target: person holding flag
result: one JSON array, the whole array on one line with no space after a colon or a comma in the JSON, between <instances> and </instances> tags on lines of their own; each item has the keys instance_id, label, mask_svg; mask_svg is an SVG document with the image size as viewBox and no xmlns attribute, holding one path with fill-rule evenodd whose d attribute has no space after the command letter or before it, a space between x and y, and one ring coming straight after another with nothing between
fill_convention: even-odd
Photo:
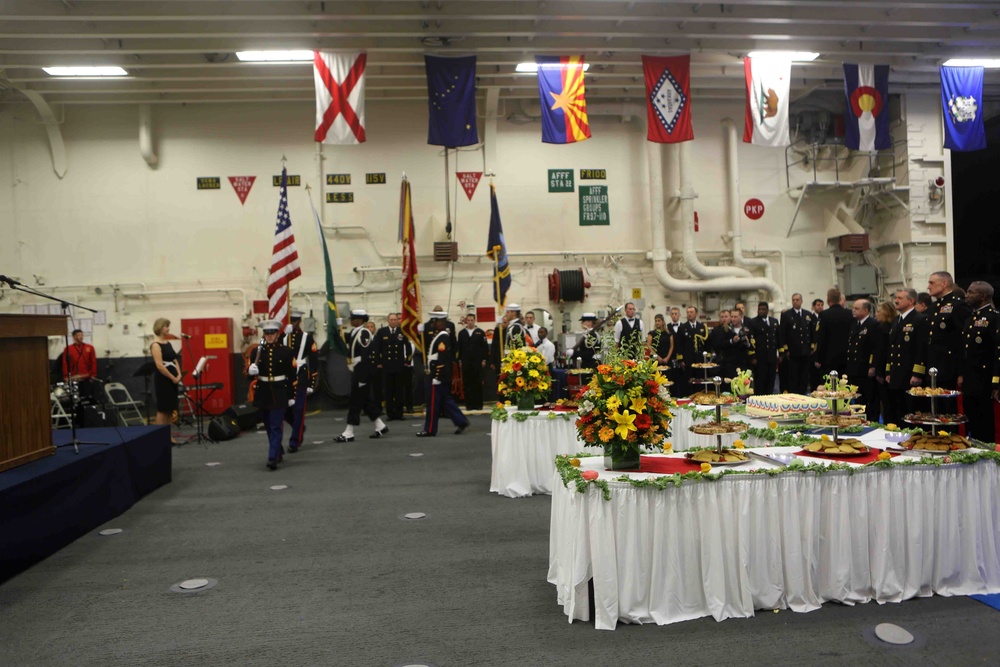
<instances>
[{"instance_id":1,"label":"person holding flag","mask_svg":"<svg viewBox=\"0 0 1000 667\"><path fill-rule=\"evenodd\" d=\"M284 419L293 427L288 445L288 453L296 453L301 445L305 429L306 397L313 394L317 386L319 377L318 362L318 349L312 335L301 328L301 321L304 314L301 310L292 309L290 313L290 323L285 328L285 344L294 354L295 377L292 386L294 393Z\"/></svg>"},{"instance_id":2,"label":"person holding flag","mask_svg":"<svg viewBox=\"0 0 1000 667\"><path fill-rule=\"evenodd\" d=\"M429 378L427 389L427 395L424 430L417 433L416 437L432 437L437 435L439 418L443 412L451 419L457 428L455 433L460 434L466 430L470 423L457 404L451 393L453 356L453 344L445 323L446 313L436 311L431 313L431 324L433 337L428 348Z\"/></svg>"},{"instance_id":3,"label":"person holding flag","mask_svg":"<svg viewBox=\"0 0 1000 667\"><path fill-rule=\"evenodd\" d=\"M270 319L261 323L263 338L261 345L257 348L254 360L247 368L247 375L257 382L252 405L260 409L268 437L269 446L266 467L270 470L276 470L283 457L283 418L288 405L294 366L293 352L280 343L281 321Z\"/></svg>"}]
</instances>

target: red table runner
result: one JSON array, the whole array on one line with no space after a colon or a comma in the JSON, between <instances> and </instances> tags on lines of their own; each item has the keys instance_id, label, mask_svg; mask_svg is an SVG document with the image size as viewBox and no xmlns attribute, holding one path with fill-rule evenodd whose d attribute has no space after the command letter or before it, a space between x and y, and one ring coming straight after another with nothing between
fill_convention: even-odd
<instances>
[{"instance_id":1,"label":"red table runner","mask_svg":"<svg viewBox=\"0 0 1000 667\"><path fill-rule=\"evenodd\" d=\"M878 460L878 456L883 450L873 447L869 447L870 451L866 454L861 456L833 456L817 454L803 450L794 453L798 456L803 456L807 457L831 460L848 463L863 464L871 463ZM890 457L895 457L900 454L890 452Z\"/></svg>"}]
</instances>

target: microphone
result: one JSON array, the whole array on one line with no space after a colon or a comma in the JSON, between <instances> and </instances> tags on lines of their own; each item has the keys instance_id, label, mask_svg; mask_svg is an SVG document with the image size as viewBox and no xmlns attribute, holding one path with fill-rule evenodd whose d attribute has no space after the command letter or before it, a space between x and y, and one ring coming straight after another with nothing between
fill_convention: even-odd
<instances>
[{"instance_id":1,"label":"microphone","mask_svg":"<svg viewBox=\"0 0 1000 667\"><path fill-rule=\"evenodd\" d=\"M182 338L187 339L192 339L193 337L194 336L185 333L181 333L179 334Z\"/></svg>"},{"instance_id":2,"label":"microphone","mask_svg":"<svg viewBox=\"0 0 1000 667\"><path fill-rule=\"evenodd\" d=\"M7 283L10 287L14 287L21 284L21 283L13 279L3 275L0 275L0 283Z\"/></svg>"}]
</instances>

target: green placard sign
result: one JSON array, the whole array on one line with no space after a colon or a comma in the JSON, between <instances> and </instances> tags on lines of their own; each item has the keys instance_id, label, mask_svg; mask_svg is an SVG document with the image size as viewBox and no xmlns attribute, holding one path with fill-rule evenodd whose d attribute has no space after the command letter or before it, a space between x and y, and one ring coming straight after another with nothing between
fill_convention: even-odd
<instances>
[{"instance_id":1,"label":"green placard sign","mask_svg":"<svg viewBox=\"0 0 1000 667\"><path fill-rule=\"evenodd\" d=\"M366 173L366 184L385 184L387 183L385 171L379 173Z\"/></svg>"},{"instance_id":2,"label":"green placard sign","mask_svg":"<svg viewBox=\"0 0 1000 667\"><path fill-rule=\"evenodd\" d=\"M294 186L301 186L301 177L298 175L287 175L287 186L291 187ZM277 175L272 177L272 182L274 187L279 187L281 184L281 175Z\"/></svg>"},{"instance_id":3,"label":"green placard sign","mask_svg":"<svg viewBox=\"0 0 1000 667\"><path fill-rule=\"evenodd\" d=\"M354 203L354 192L328 192L326 195L326 203Z\"/></svg>"},{"instance_id":4,"label":"green placard sign","mask_svg":"<svg viewBox=\"0 0 1000 667\"><path fill-rule=\"evenodd\" d=\"M580 180L607 180L607 174L606 169L580 169Z\"/></svg>"},{"instance_id":5,"label":"green placard sign","mask_svg":"<svg viewBox=\"0 0 1000 667\"><path fill-rule=\"evenodd\" d=\"M326 174L326 185L351 185L351 174L347 173L345 174Z\"/></svg>"},{"instance_id":6,"label":"green placard sign","mask_svg":"<svg viewBox=\"0 0 1000 667\"><path fill-rule=\"evenodd\" d=\"M608 185L592 185L588 186L580 185L579 190L579 217L581 226L610 225L608 190Z\"/></svg>"},{"instance_id":7,"label":"green placard sign","mask_svg":"<svg viewBox=\"0 0 1000 667\"><path fill-rule=\"evenodd\" d=\"M574 192L574 171L571 169L548 169L548 192L553 193L570 192Z\"/></svg>"},{"instance_id":8,"label":"green placard sign","mask_svg":"<svg viewBox=\"0 0 1000 667\"><path fill-rule=\"evenodd\" d=\"M221 188L221 181L220 177L197 177L197 190L216 190Z\"/></svg>"}]
</instances>

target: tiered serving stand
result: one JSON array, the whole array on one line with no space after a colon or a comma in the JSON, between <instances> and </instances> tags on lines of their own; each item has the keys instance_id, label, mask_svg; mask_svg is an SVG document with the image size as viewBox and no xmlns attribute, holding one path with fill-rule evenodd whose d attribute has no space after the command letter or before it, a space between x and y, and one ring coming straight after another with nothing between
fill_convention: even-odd
<instances>
[{"instance_id":1,"label":"tiered serving stand","mask_svg":"<svg viewBox=\"0 0 1000 667\"><path fill-rule=\"evenodd\" d=\"M839 444L839 433L840 427L839 422L841 418L840 413L840 407L848 403L859 395L854 393L836 397L832 397L823 396L821 391L816 391L811 394L813 398L819 398L827 401L830 406L833 421L833 425L811 424L806 423L811 427L823 429L828 428L832 429L832 438L834 445ZM835 386L840 373L834 370L829 375Z\"/></svg>"},{"instance_id":2,"label":"tiered serving stand","mask_svg":"<svg viewBox=\"0 0 1000 667\"><path fill-rule=\"evenodd\" d=\"M725 455L726 451L723 446L723 438L730 440L729 444L731 444L749 428L749 424L743 424L747 427L742 431L714 434L716 439L716 452L720 457ZM721 389L722 379L719 375L711 378L706 378L707 382L696 381L702 384L709 384L714 385L715 393L716 397L721 397ZM700 407L715 407L715 423L722 423L722 402L713 404L694 404ZM743 460L730 462L724 461L714 462L710 465L739 465L747 462L751 459L746 455L742 453L737 454L743 456ZM697 435L705 437L711 437L711 435L699 433L694 430L698 425L693 425L689 427L689 431Z\"/></svg>"},{"instance_id":3,"label":"tiered serving stand","mask_svg":"<svg viewBox=\"0 0 1000 667\"><path fill-rule=\"evenodd\" d=\"M930 400L930 419L920 419L917 414L913 413L904 416L904 420L908 423L918 425L938 427L954 427L967 421L967 417L964 415L954 414L955 418L944 421L938 416L937 405L937 399L954 399L959 396L959 392L955 391L950 391L945 394L919 396L911 395L920 398L925 398ZM931 389L937 389L936 379L938 374L937 368L931 368L927 371L931 382Z\"/></svg>"}]
</instances>

